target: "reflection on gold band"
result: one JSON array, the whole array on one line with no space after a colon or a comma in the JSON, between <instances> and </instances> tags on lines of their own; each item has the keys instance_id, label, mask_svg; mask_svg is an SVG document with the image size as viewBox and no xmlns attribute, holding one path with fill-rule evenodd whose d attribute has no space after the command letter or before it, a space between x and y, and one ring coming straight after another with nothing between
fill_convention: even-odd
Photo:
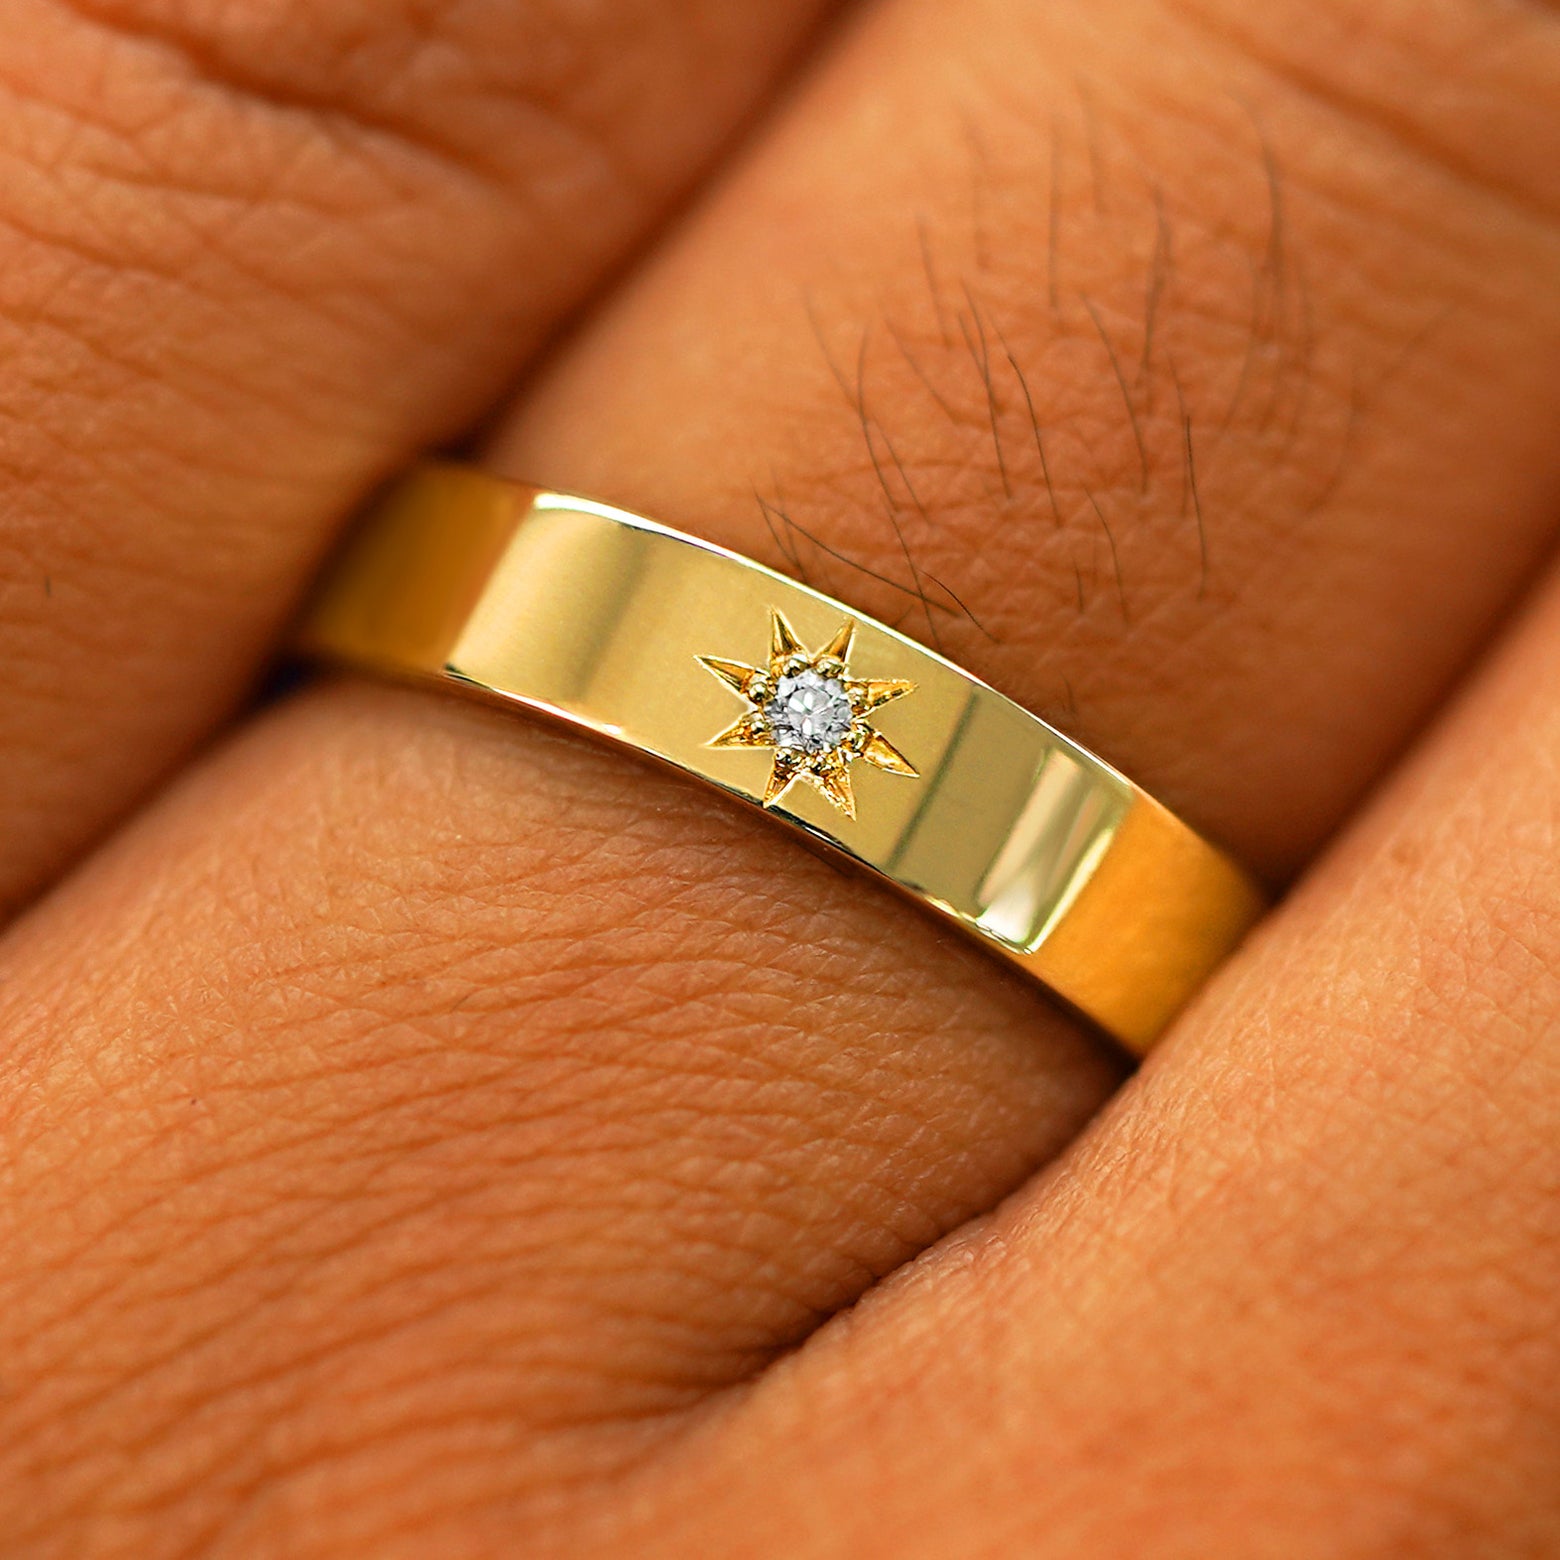
<instances>
[{"instance_id":1,"label":"reflection on gold band","mask_svg":"<svg viewBox=\"0 0 1560 1560\"><path fill-rule=\"evenodd\" d=\"M1144 1052L1264 909L1259 889L1239 867L1109 766L980 681L898 633L758 564L641 518L586 500L504 482L467 468L429 467L393 492L352 543L311 610L303 640L310 653L397 677L442 682L550 714L659 758L772 812L892 881L1022 967L1132 1050ZM798 684L799 709L825 737L776 736L773 678L804 664L818 676ZM740 742L730 735L744 688L750 703ZM833 740L843 745L818 755L786 742Z\"/></svg>"}]
</instances>

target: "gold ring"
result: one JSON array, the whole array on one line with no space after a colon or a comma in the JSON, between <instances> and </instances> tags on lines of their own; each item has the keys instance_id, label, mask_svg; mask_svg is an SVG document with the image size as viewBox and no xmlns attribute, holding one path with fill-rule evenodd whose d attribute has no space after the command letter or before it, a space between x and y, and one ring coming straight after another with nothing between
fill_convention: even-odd
<instances>
[{"instance_id":1,"label":"gold ring","mask_svg":"<svg viewBox=\"0 0 1560 1560\"><path fill-rule=\"evenodd\" d=\"M1107 764L978 679L901 634L753 561L627 512L458 467L423 468L389 494L347 548L308 613L302 642L307 653L378 673L459 689L556 717L666 762L764 810L868 868L1010 960L1130 1049L1144 1053L1265 909L1263 892L1242 868Z\"/></svg>"}]
</instances>

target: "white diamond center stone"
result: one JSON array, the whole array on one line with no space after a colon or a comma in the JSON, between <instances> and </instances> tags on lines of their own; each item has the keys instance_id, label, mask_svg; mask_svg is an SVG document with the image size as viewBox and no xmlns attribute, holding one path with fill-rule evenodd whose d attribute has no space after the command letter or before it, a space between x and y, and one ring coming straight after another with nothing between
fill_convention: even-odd
<instances>
[{"instance_id":1,"label":"white diamond center stone","mask_svg":"<svg viewBox=\"0 0 1560 1560\"><path fill-rule=\"evenodd\" d=\"M796 675L781 678L775 696L764 711L774 731L777 747L819 754L838 748L849 732L854 714L845 687L839 679L822 677L817 671L809 669Z\"/></svg>"}]
</instances>

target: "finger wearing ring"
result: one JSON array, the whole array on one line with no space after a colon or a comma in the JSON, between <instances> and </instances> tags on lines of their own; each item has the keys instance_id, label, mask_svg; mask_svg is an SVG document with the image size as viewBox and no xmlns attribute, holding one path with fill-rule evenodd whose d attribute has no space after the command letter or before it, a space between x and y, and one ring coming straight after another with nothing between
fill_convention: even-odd
<instances>
[{"instance_id":1,"label":"finger wearing ring","mask_svg":"<svg viewBox=\"0 0 1560 1560\"><path fill-rule=\"evenodd\" d=\"M1110 766L940 655L762 565L622 510L453 467L429 467L400 486L368 521L321 592L304 637L311 651L359 666L462 689L560 718L667 763L784 819L813 839L876 873L1019 966L1132 1050L1145 1051L1260 914L1264 899L1253 878ZM734 723L725 719L733 693L748 707Z\"/></svg>"}]
</instances>

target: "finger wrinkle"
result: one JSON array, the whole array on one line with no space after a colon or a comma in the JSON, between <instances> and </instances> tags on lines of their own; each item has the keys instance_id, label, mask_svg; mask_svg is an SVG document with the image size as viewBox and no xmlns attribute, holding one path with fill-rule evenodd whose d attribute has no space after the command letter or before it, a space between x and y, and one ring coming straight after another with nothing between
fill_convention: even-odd
<instances>
[{"instance_id":1,"label":"finger wrinkle","mask_svg":"<svg viewBox=\"0 0 1560 1560\"><path fill-rule=\"evenodd\" d=\"M1560 30L1552 7L1492 6L1473 0L1443 7L1429 27L1423 7L1392 3L1363 11L1350 5L1330 3L1305 9L1309 27L1298 34L1282 21L1288 6L1267 13L1253 26L1254 14L1215 0L1162 0L1167 9L1202 30L1220 46L1234 49L1288 86L1369 136L1450 178L1466 192L1552 229L1560 212L1560 192L1542 161L1500 154L1505 135L1522 134L1509 123L1504 134L1479 136L1477 126L1505 110L1518 124L1551 97L1560 80ZM1330 51L1323 40L1347 33L1347 51ZM1428 79L1440 83L1442 91L1430 96L1420 90Z\"/></svg>"},{"instance_id":2,"label":"finger wrinkle","mask_svg":"<svg viewBox=\"0 0 1560 1560\"><path fill-rule=\"evenodd\" d=\"M96 33L106 60L133 53L139 61L207 89L222 102L305 128L339 149L356 147L375 162L384 156L430 158L440 173L502 187L513 177L510 147L442 124L420 106L441 101L457 80L468 103L500 97L499 81L482 64L491 54L467 53L458 27L442 27L418 7L395 5L367 28L342 32L340 24L314 31L300 10L291 20L268 18L248 47L226 47L220 26L196 20L203 7L116 0L46 0L50 6ZM603 142L563 115L570 92L509 74L503 78L504 112L530 116L530 129L566 143L566 154L593 166L603 185L621 199L628 194L620 161ZM300 45L316 55L300 70L288 71L286 61L298 55ZM395 114L379 106L387 102L406 104L412 112ZM291 28L290 46L277 46Z\"/></svg>"}]
</instances>

